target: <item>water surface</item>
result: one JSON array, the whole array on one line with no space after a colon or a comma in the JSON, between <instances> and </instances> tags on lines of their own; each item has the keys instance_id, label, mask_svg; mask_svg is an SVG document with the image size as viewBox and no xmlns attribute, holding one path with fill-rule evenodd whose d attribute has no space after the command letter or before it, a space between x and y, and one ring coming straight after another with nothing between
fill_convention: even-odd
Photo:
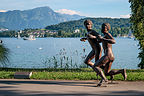
<instances>
[{"instance_id":1,"label":"water surface","mask_svg":"<svg viewBox=\"0 0 144 96\"><path fill-rule=\"evenodd\" d=\"M11 38L1 38L3 41L6 47L10 49L10 53L9 58L10 56L10 62L7 66L7 67L20 68L43 68L50 67L55 62L54 57L55 59L56 57L58 66L60 66L60 61L61 63L60 57L64 56L65 54L65 57L68 57L68 61L64 60L63 61L64 64L69 63L68 65L75 64L79 65L83 64L83 57L88 54L91 50L91 48L88 42L82 42L81 43L80 38L37 38L36 40L30 41L21 39ZM137 44L138 44L138 42L132 39L124 38L115 38L116 42L117 43L113 45L113 52L115 56L115 60L112 66L112 68L120 68L135 69L139 68L137 66L140 61L137 57L139 52ZM83 49L85 49L85 53L84 51ZM48 60L52 59L51 60L51 61Z\"/></svg>"}]
</instances>

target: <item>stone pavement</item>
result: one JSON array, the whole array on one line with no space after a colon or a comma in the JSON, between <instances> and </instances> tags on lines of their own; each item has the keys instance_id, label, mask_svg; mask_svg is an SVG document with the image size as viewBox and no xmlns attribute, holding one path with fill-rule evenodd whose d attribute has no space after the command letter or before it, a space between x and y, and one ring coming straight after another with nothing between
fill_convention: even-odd
<instances>
[{"instance_id":1,"label":"stone pavement","mask_svg":"<svg viewBox=\"0 0 144 96\"><path fill-rule=\"evenodd\" d=\"M78 80L36 80L18 79L0 79L0 96L144 96L144 81L137 81L133 82L125 81L114 81L114 83L107 84L107 86L103 85L102 87L96 87L96 84L99 82L95 80L82 81Z\"/></svg>"}]
</instances>

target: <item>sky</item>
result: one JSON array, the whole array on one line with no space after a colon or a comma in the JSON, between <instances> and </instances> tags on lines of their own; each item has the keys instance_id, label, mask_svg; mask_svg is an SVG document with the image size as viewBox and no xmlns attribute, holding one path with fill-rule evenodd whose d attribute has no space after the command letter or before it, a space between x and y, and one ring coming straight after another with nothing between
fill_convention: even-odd
<instances>
[{"instance_id":1,"label":"sky","mask_svg":"<svg viewBox=\"0 0 144 96\"><path fill-rule=\"evenodd\" d=\"M89 17L103 17L120 18L129 18L130 16L131 11L130 6L130 2L129 4L128 0L0 0L0 12L5 12L11 10L21 10L21 11L35 8L40 7L48 6L49 7L56 12L62 13L69 14L71 15L76 14Z\"/></svg>"}]
</instances>

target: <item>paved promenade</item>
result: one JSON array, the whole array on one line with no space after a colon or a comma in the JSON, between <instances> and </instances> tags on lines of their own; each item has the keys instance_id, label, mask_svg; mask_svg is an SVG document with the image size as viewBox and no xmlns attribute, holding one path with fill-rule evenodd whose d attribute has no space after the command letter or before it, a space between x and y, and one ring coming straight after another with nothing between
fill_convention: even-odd
<instances>
[{"instance_id":1,"label":"paved promenade","mask_svg":"<svg viewBox=\"0 0 144 96\"><path fill-rule=\"evenodd\" d=\"M129 82L125 81L113 81L115 82L111 84L104 85L101 87L96 87L96 83L97 85L98 81L91 80L89 81L84 81L66 80L32 80L14 79L0 79L0 96L144 96L144 81Z\"/></svg>"}]
</instances>

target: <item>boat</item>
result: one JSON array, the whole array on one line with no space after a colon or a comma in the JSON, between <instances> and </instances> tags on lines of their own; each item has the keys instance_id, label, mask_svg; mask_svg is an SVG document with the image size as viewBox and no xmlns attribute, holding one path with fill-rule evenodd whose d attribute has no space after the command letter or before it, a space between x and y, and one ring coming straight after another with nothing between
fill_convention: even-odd
<instances>
[{"instance_id":1,"label":"boat","mask_svg":"<svg viewBox=\"0 0 144 96\"><path fill-rule=\"evenodd\" d=\"M130 38L130 39L134 38L134 37L131 30L129 30L128 38Z\"/></svg>"},{"instance_id":2,"label":"boat","mask_svg":"<svg viewBox=\"0 0 144 96\"><path fill-rule=\"evenodd\" d=\"M3 41L1 39L0 41L0 45L2 45Z\"/></svg>"},{"instance_id":3,"label":"boat","mask_svg":"<svg viewBox=\"0 0 144 96\"><path fill-rule=\"evenodd\" d=\"M20 39L21 38L20 33L19 31L18 34L17 39Z\"/></svg>"},{"instance_id":4,"label":"boat","mask_svg":"<svg viewBox=\"0 0 144 96\"><path fill-rule=\"evenodd\" d=\"M23 40L36 40L35 36L31 35L28 37L23 37Z\"/></svg>"}]
</instances>

